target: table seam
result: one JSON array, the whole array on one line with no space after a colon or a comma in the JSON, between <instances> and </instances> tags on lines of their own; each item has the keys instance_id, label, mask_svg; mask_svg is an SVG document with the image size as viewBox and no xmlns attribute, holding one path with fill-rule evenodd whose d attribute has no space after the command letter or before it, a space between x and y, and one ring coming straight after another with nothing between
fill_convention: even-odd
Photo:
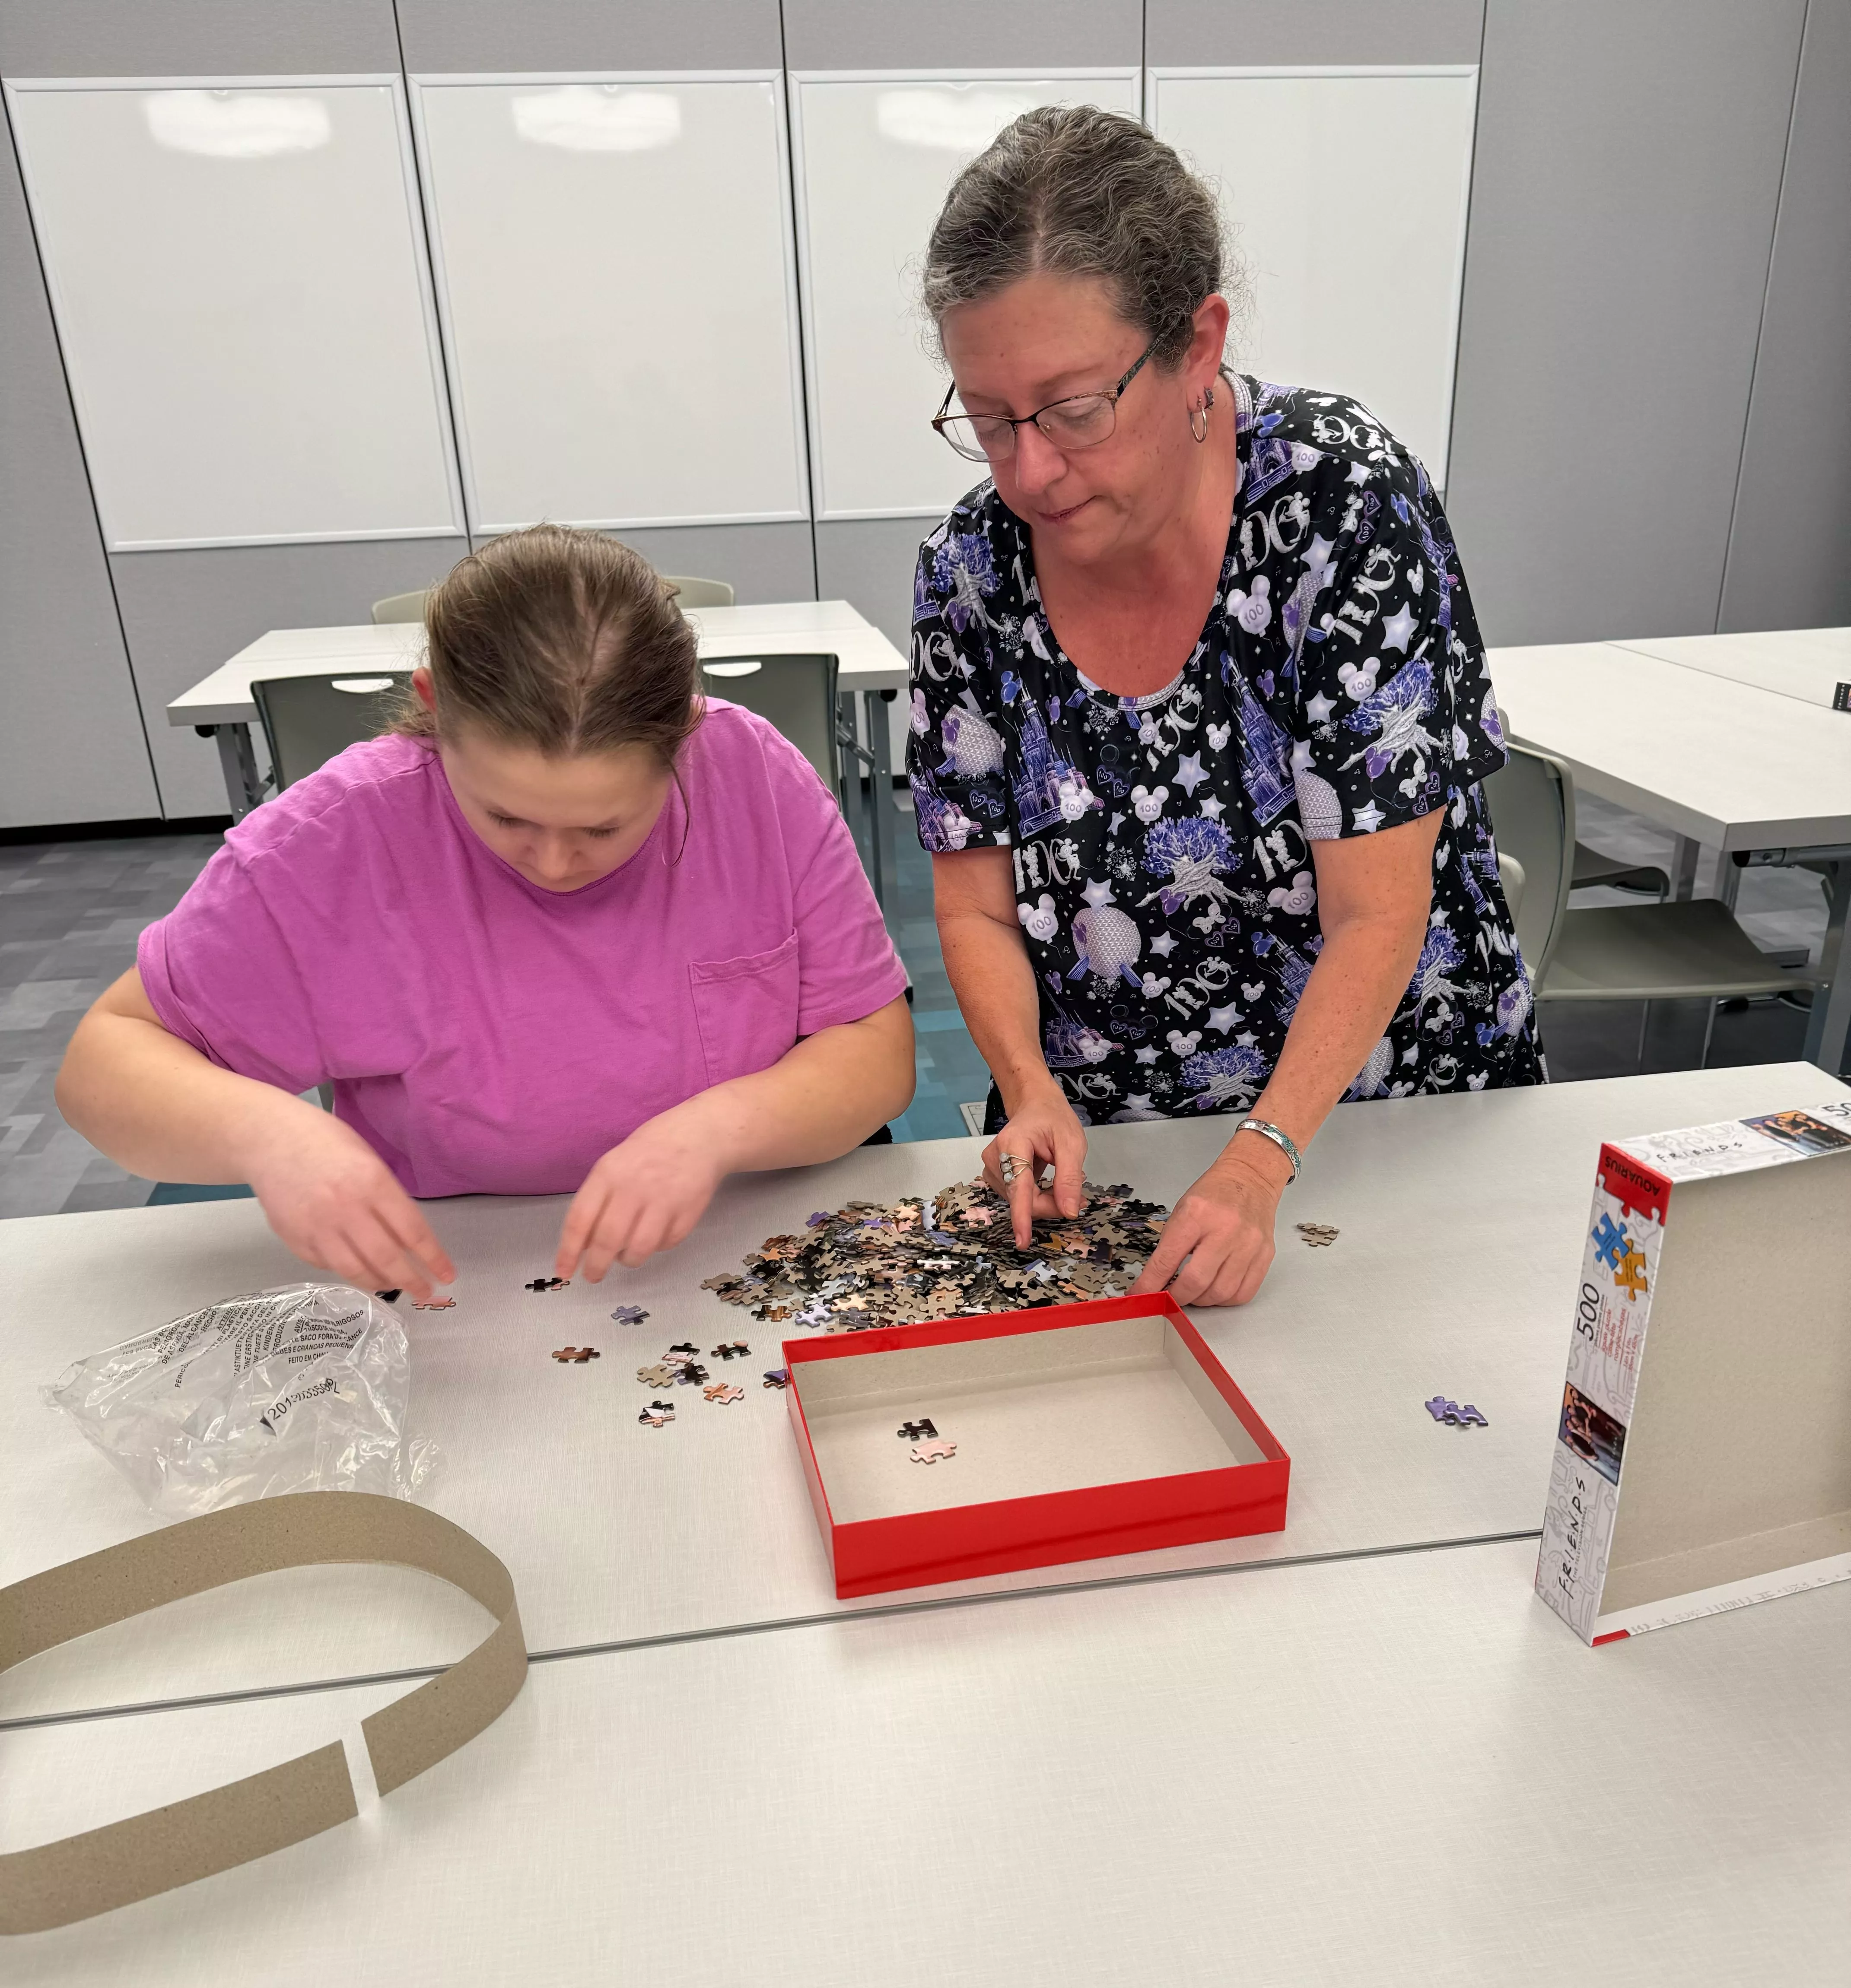
<instances>
[{"instance_id":1,"label":"table seam","mask_svg":"<svg viewBox=\"0 0 1851 1988\"><path fill-rule=\"evenodd\" d=\"M973 1594L922 1597L904 1601L622 1638L529 1652L530 1665L941 1611L973 1606L1103 1591L1185 1581L1453 1550L1541 1539L1540 1526L1474 1536L1190 1567L1162 1569ZM431 1679L453 1667L444 1664L73 1710L0 1718L0 1733L173 1710L189 1709Z\"/></svg>"}]
</instances>

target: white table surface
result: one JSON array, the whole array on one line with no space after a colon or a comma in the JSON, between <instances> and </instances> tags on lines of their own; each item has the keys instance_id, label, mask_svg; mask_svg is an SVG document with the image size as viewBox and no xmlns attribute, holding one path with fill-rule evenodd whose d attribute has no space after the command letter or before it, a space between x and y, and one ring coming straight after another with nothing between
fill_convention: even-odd
<instances>
[{"instance_id":1,"label":"white table surface","mask_svg":"<svg viewBox=\"0 0 1851 1988\"><path fill-rule=\"evenodd\" d=\"M1724 678L1832 710L1837 686L1851 681L1851 628L1840 627L1736 634L1627 641L1609 646L1649 655L1709 674Z\"/></svg>"},{"instance_id":2,"label":"white table surface","mask_svg":"<svg viewBox=\"0 0 1851 1988\"><path fill-rule=\"evenodd\" d=\"M1629 647L1588 644L1494 649L1488 656L1498 702L1514 736L1568 763L1578 786L1664 823L1678 833L1725 851L1838 844L1851 839L1851 725L1796 699Z\"/></svg>"},{"instance_id":3,"label":"white table surface","mask_svg":"<svg viewBox=\"0 0 1851 1988\"><path fill-rule=\"evenodd\" d=\"M371 668L404 669L421 659L425 634L421 624L368 624L321 628L276 630L261 636L166 706L170 726L253 722L258 715L249 688L254 678L340 674ZM845 600L706 608L689 611L704 661L756 654L825 651L838 655L840 687L844 691L905 688L907 658Z\"/></svg>"},{"instance_id":4,"label":"white table surface","mask_svg":"<svg viewBox=\"0 0 1851 1988\"><path fill-rule=\"evenodd\" d=\"M1284 1531L838 1603L780 1396L759 1382L780 1361L777 1337L697 1286L814 1209L937 1189L976 1170L978 1139L865 1149L826 1168L733 1180L690 1240L637 1273L543 1297L520 1287L549 1266L562 1202L467 1200L431 1204L432 1219L460 1266L455 1311L413 1314L413 1427L434 1435L446 1456L427 1502L479 1535L511 1568L530 1650L550 1651L878 1609L905 1600L1116 1579L1158 1569L1357 1553L1535 1530L1540 1524L1599 1139L1846 1096L1846 1088L1802 1063L1345 1107L1332 1116L1288 1197L1277 1263L1253 1305L1194 1314L1205 1336L1294 1459ZM303 1276L249 1201L18 1219L0 1226L8 1327L0 1339L0 1583L130 1537L149 1523L127 1484L36 1392L70 1361L218 1297ZM310 1568L269 1575L227 1596L194 1598L0 1678L0 1719L374 1673L454 1660L480 1634L479 1612L444 1584L399 1570ZM1228 1128L1216 1122L1108 1127L1095 1132L1091 1175L1172 1202L1218 1149ZM706 1347L744 1335L755 1357L729 1368L746 1398L724 1408L677 1389L678 1421L662 1431L639 1427L636 1366L684 1338ZM1482 1408L1488 1428L1436 1425L1421 1405L1436 1391ZM1288 1228L1296 1220L1332 1222L1343 1232L1331 1248L1310 1249ZM547 1356L564 1344L599 1346L597 1363L563 1366ZM617 1302L649 1309L644 1327L610 1324Z\"/></svg>"},{"instance_id":5,"label":"white table surface","mask_svg":"<svg viewBox=\"0 0 1851 1988\"><path fill-rule=\"evenodd\" d=\"M1201 1988L1415 1984L1841 1984L1851 1976L1851 1584L1812 1591L1589 1652L1532 1597L1528 1543L1206 1578L770 1633L538 1665L503 1718L460 1752L340 1828L242 1868L79 1925L5 1942L6 1979L19 1988L193 1988L201 1982L319 1988L357 1976L408 1988L527 1983L739 1988ZM347 1734L396 1691L374 1687L0 1733L0 1849L10 1851L193 1794Z\"/></svg>"}]
</instances>

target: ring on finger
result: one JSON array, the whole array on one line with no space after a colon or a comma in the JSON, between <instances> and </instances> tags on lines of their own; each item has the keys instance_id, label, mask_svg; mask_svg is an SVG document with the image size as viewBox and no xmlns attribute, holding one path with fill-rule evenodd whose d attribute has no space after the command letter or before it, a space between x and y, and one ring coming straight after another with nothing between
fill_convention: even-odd
<instances>
[{"instance_id":1,"label":"ring on finger","mask_svg":"<svg viewBox=\"0 0 1851 1988\"><path fill-rule=\"evenodd\" d=\"M1011 1185L1025 1169L1027 1163L1014 1154L1005 1151L999 1157L999 1170L1005 1185Z\"/></svg>"}]
</instances>

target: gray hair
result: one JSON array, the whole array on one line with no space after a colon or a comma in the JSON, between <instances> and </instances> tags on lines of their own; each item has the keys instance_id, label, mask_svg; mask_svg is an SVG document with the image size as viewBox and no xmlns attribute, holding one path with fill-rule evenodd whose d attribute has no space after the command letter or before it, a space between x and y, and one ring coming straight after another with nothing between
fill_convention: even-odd
<instances>
[{"instance_id":1,"label":"gray hair","mask_svg":"<svg viewBox=\"0 0 1851 1988\"><path fill-rule=\"evenodd\" d=\"M1237 316L1244 303L1244 285L1230 251L1214 191L1140 122L1091 105L1041 106L1018 117L953 181L929 238L921 283L921 303L936 326L951 308L985 299L1032 272L1099 278L1111 286L1124 317L1145 331L1159 365L1174 370L1193 338L1193 314L1205 298L1222 289L1224 269L1231 269Z\"/></svg>"}]
</instances>

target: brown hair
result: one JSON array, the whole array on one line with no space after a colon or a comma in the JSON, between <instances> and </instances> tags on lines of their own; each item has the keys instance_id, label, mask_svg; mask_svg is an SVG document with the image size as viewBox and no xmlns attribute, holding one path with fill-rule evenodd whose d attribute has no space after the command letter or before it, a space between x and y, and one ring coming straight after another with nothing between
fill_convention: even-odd
<instances>
[{"instance_id":1,"label":"brown hair","mask_svg":"<svg viewBox=\"0 0 1851 1988\"><path fill-rule=\"evenodd\" d=\"M1225 269L1236 318L1244 315L1245 284L1227 245L1214 191L1172 149L1136 120L1091 105L1042 106L1020 115L955 178L929 239L920 299L936 325L952 307L986 299L1024 276L1039 272L1102 279L1112 288L1121 313L1144 332L1161 367L1175 369L1191 344L1194 313L1206 297L1222 289Z\"/></svg>"},{"instance_id":2,"label":"brown hair","mask_svg":"<svg viewBox=\"0 0 1851 1988\"><path fill-rule=\"evenodd\" d=\"M675 590L634 550L597 532L542 524L506 535L463 559L428 595L425 617L435 710L411 698L391 729L398 734L431 740L463 725L478 726L504 742L530 746L552 757L645 746L669 766L701 719L696 637L675 604Z\"/></svg>"}]
</instances>

